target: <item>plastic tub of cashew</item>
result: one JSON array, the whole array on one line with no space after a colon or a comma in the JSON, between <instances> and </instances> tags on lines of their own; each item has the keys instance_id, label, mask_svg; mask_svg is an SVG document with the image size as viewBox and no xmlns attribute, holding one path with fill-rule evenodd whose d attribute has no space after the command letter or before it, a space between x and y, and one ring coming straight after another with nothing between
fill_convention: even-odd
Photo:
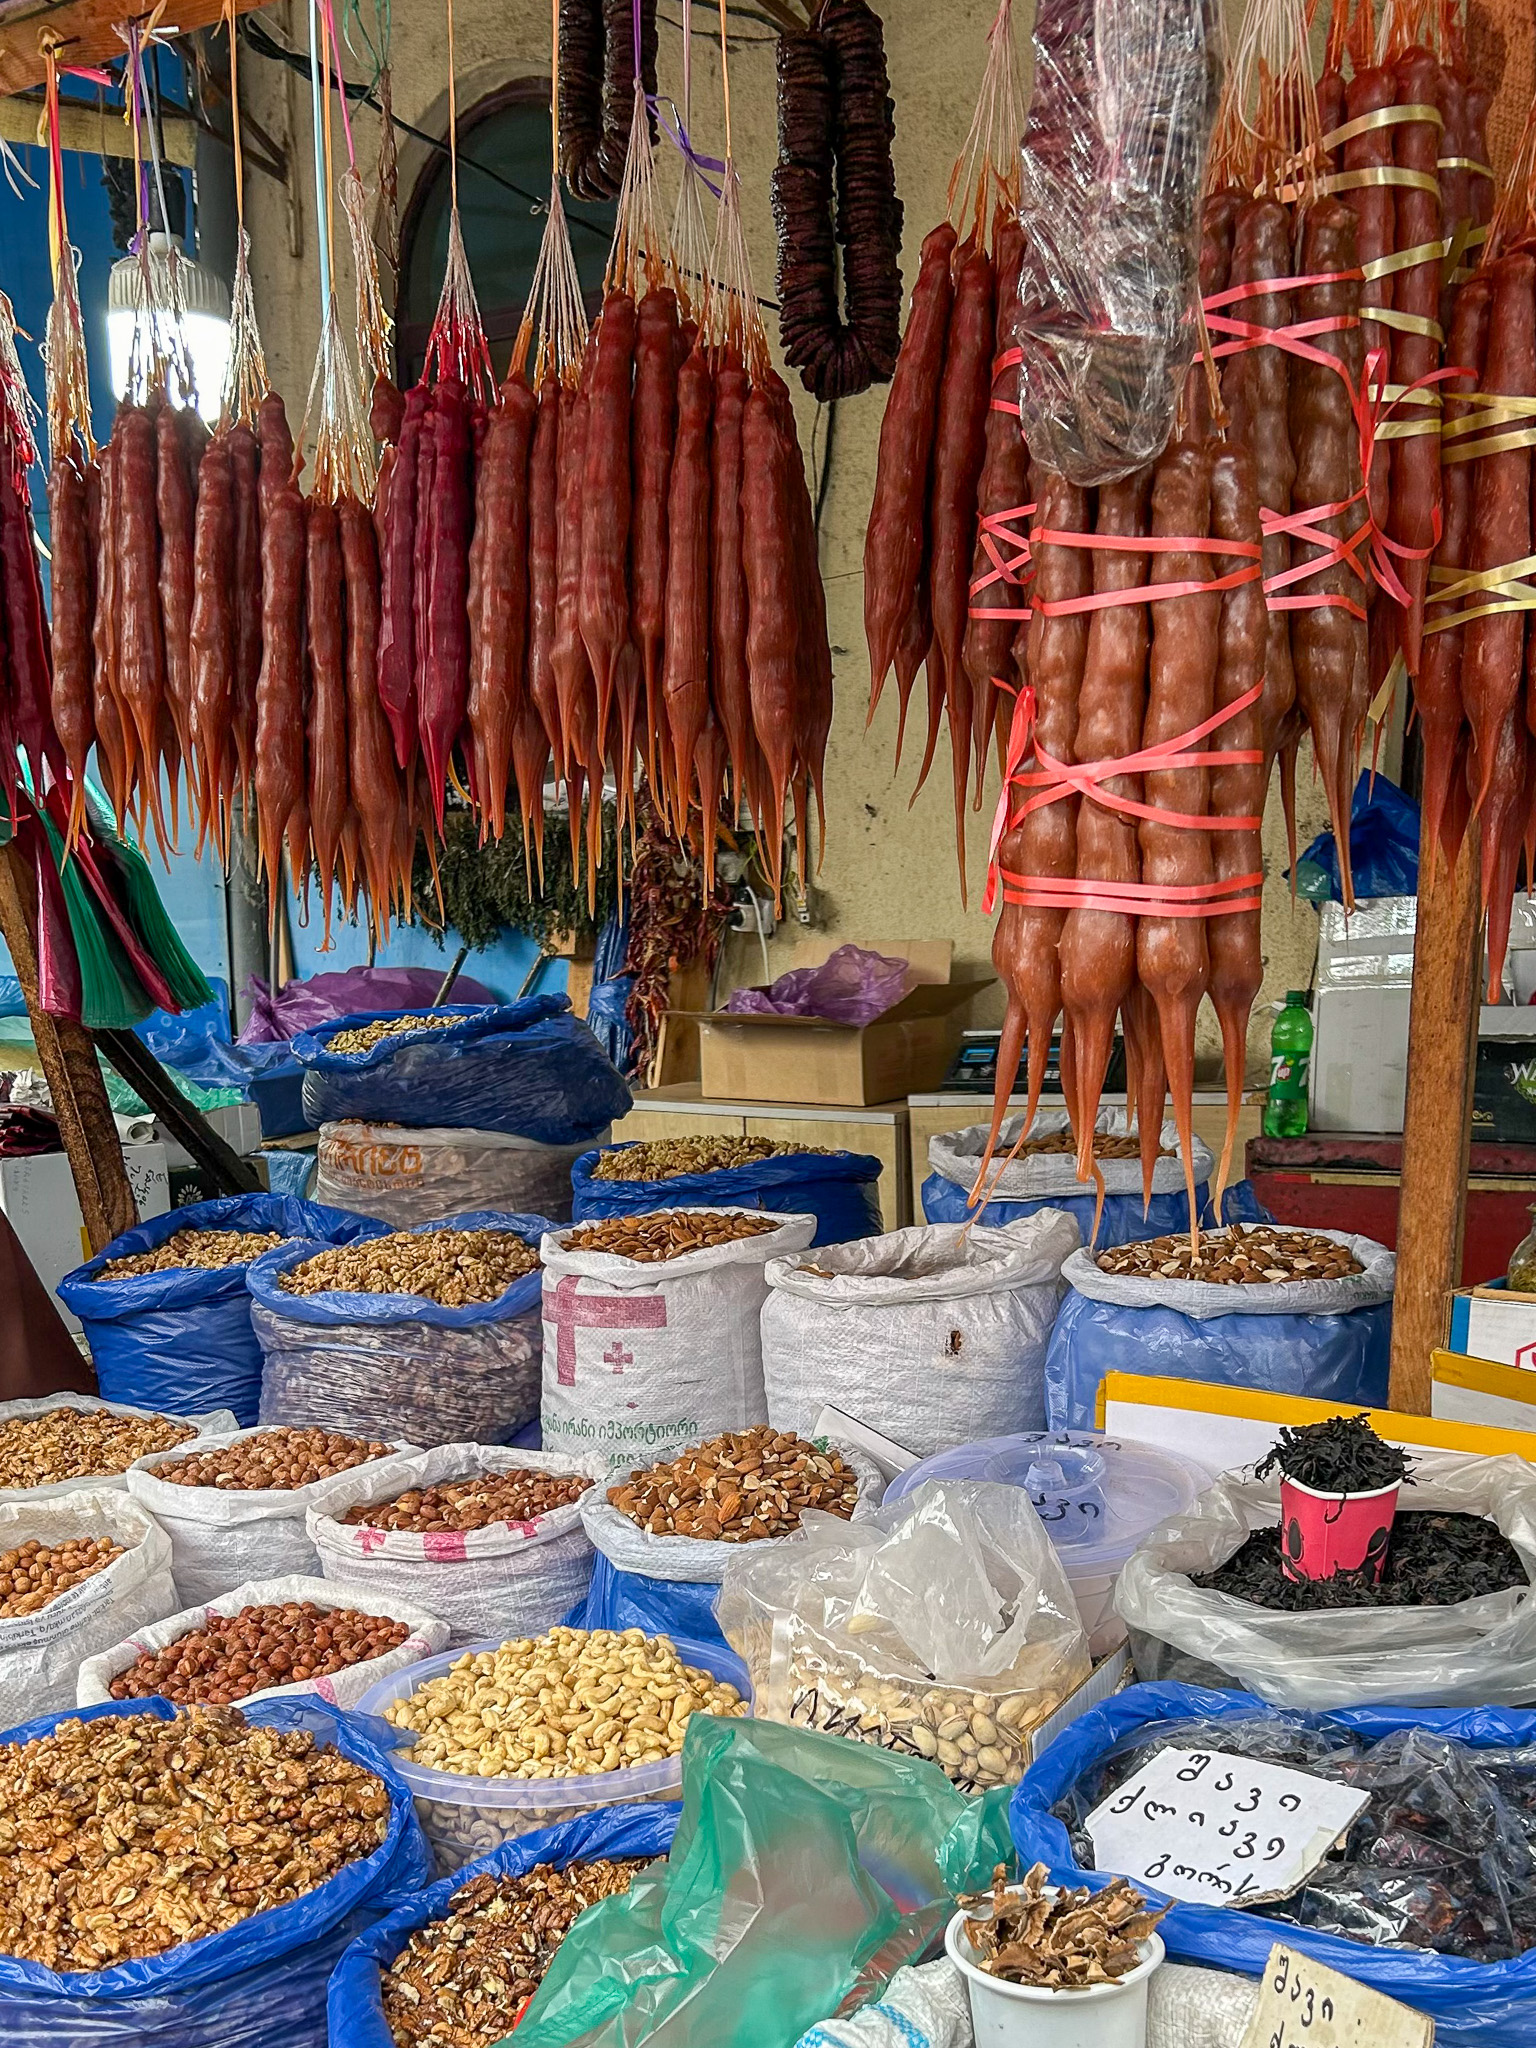
<instances>
[{"instance_id":1,"label":"plastic tub of cashew","mask_svg":"<svg viewBox=\"0 0 1536 2048\"><path fill-rule=\"evenodd\" d=\"M503 1645L494 1639L432 1656L382 1680L359 1701L355 1714L380 1717L369 1725L369 1737L385 1748L410 1789L440 1875L450 1873L517 1836L609 1806L674 1799L681 1795L682 1763L681 1753L621 1768L561 1777L524 1778L513 1775L482 1775L431 1767L412 1760L418 1734L383 1720L387 1708L408 1698L465 1660L496 1653ZM751 1711L752 1690L745 1665L726 1646L659 1634L647 1640L669 1642L683 1665L734 1688Z\"/></svg>"}]
</instances>

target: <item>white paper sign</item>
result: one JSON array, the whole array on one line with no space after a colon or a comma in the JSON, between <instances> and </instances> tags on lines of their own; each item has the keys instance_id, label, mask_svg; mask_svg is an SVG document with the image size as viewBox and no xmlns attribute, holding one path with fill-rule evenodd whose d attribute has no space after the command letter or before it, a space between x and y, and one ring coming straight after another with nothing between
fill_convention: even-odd
<instances>
[{"instance_id":1,"label":"white paper sign","mask_svg":"<svg viewBox=\"0 0 1536 2048\"><path fill-rule=\"evenodd\" d=\"M1260 1903L1289 1895L1307 1876L1368 1802L1368 1794L1291 1769L1221 1752L1170 1748L1160 1753L1090 1814L1087 1821L1098 1870L1123 1874L1181 1901L1219 1906Z\"/></svg>"},{"instance_id":2,"label":"white paper sign","mask_svg":"<svg viewBox=\"0 0 1536 2048\"><path fill-rule=\"evenodd\" d=\"M1304 1953L1276 1943L1267 1960L1260 1998L1243 2038L1242 2048L1430 2048L1435 2033L1433 2020L1317 1962Z\"/></svg>"}]
</instances>

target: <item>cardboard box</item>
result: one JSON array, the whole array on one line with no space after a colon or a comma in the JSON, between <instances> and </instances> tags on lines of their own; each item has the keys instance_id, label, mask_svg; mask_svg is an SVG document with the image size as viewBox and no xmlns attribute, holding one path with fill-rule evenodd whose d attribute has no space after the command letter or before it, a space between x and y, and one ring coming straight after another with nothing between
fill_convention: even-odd
<instances>
[{"instance_id":1,"label":"cardboard box","mask_svg":"<svg viewBox=\"0 0 1536 2048\"><path fill-rule=\"evenodd\" d=\"M707 1098L848 1105L884 1102L939 1087L960 1039L962 1009L991 979L950 980L953 948L949 941L858 941L874 951L906 959L917 980L898 1004L866 1027L841 1025L814 1018L716 1012L698 1014L702 1094ZM802 941L792 960L796 968L821 964L846 939Z\"/></svg>"},{"instance_id":2,"label":"cardboard box","mask_svg":"<svg viewBox=\"0 0 1536 2048\"><path fill-rule=\"evenodd\" d=\"M53 1296L70 1331L79 1331L79 1321L56 1300L57 1282L92 1256L66 1155L58 1152L0 1162L0 1204L49 1294ZM171 1206L168 1167L163 1143L124 1145L123 1157L141 1220L166 1213Z\"/></svg>"},{"instance_id":3,"label":"cardboard box","mask_svg":"<svg viewBox=\"0 0 1536 2048\"><path fill-rule=\"evenodd\" d=\"M1451 1296L1446 1349L1450 1352L1494 1364L1536 1372L1536 1294L1517 1293L1501 1279L1486 1284L1457 1290Z\"/></svg>"}]
</instances>

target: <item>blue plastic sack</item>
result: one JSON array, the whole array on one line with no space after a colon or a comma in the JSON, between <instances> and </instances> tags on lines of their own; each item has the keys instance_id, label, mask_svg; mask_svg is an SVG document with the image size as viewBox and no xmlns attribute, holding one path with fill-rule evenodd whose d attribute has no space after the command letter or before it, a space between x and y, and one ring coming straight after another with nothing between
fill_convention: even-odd
<instances>
[{"instance_id":1,"label":"blue plastic sack","mask_svg":"<svg viewBox=\"0 0 1536 2048\"><path fill-rule=\"evenodd\" d=\"M680 1802L627 1805L602 1809L517 1837L486 1856L441 1879L354 1940L331 1976L328 1995L330 2048L394 2048L394 2040L384 2016L380 1988L381 1973L401 1951L413 1932L445 1914L449 1901L462 1886L482 1874L499 1880L520 1876L545 1862L560 1870L577 1861L665 1856L670 1848L681 1811Z\"/></svg>"},{"instance_id":2,"label":"blue plastic sack","mask_svg":"<svg viewBox=\"0 0 1536 2048\"><path fill-rule=\"evenodd\" d=\"M1189 1232L1189 1203L1185 1191L1152 1196L1144 1211L1141 1196L1109 1195L1105 1198L1097 1236L1092 1240L1097 1248L1106 1249L1163 1235ZM1095 1197L1089 1196L1050 1195L1028 1200L995 1200L984 1204L977 1219L986 1226L1003 1227L1050 1207L1075 1219L1083 1242L1088 1243L1094 1226ZM924 1215L930 1224L973 1221L965 1190L941 1174L933 1173L924 1181L921 1192ZM1202 1216L1209 1210L1209 1188L1203 1183L1196 1190L1196 1201Z\"/></svg>"},{"instance_id":3,"label":"blue plastic sack","mask_svg":"<svg viewBox=\"0 0 1536 2048\"><path fill-rule=\"evenodd\" d=\"M1328 1316L1232 1314L1199 1322L1173 1309L1120 1306L1090 1299L1069 1288L1056 1317L1045 1359L1046 1425L1052 1429L1097 1427L1097 1395L1102 1378L1112 1372L1184 1379L1369 1407L1387 1406L1391 1302Z\"/></svg>"},{"instance_id":4,"label":"blue plastic sack","mask_svg":"<svg viewBox=\"0 0 1536 2048\"><path fill-rule=\"evenodd\" d=\"M538 1412L542 1361L542 1268L516 1279L496 1300L450 1307L419 1296L327 1290L302 1296L282 1289L279 1276L324 1248L316 1242L296 1242L265 1253L246 1269L252 1324L262 1355L260 1422L323 1427L406 1441L422 1448L453 1442L504 1443ZM438 1229L510 1231L536 1248L543 1235L558 1227L540 1215L486 1211L465 1212L415 1226L413 1235ZM391 1233L389 1224L362 1218L352 1241L367 1241Z\"/></svg>"},{"instance_id":5,"label":"blue plastic sack","mask_svg":"<svg viewBox=\"0 0 1536 2048\"><path fill-rule=\"evenodd\" d=\"M109 1400L175 1414L230 1408L244 1428L256 1423L260 1394L262 1352L252 1328L246 1266L168 1271L100 1281L95 1276L113 1259L156 1248L180 1230L277 1231L311 1245L348 1243L377 1231L370 1219L278 1194L265 1193L222 1198L174 1209L120 1235L106 1249L59 1281L59 1299L79 1318L90 1345L100 1392Z\"/></svg>"},{"instance_id":6,"label":"blue plastic sack","mask_svg":"<svg viewBox=\"0 0 1536 2048\"><path fill-rule=\"evenodd\" d=\"M1477 1963L1422 1950L1373 1946L1224 1908L1176 1903L1158 1928L1171 1959L1259 1976L1276 1940L1434 2018L1439 2048L1536 2048L1536 1948L1504 1964ZM1365 1707L1317 1715L1281 1713L1248 1694L1162 1684L1133 1686L1075 1720L1029 1769L1011 1801L1010 1823L1022 1865L1044 1861L1054 1883L1101 1888L1111 1874L1082 1871L1075 1863L1066 1827L1049 1811L1094 1763L1122 1739L1163 1721L1235 1720L1266 1714L1303 1726L1341 1729L1373 1741L1402 1729L1423 1728L1479 1749L1536 1744L1536 1714L1485 1707L1459 1710Z\"/></svg>"},{"instance_id":7,"label":"blue plastic sack","mask_svg":"<svg viewBox=\"0 0 1536 2048\"><path fill-rule=\"evenodd\" d=\"M638 1628L648 1634L662 1633L683 1638L735 1655L716 1621L715 1603L721 1587L713 1582L688 1583L668 1581L619 1569L600 1551L596 1552L587 1595L563 1619L562 1626L589 1630Z\"/></svg>"},{"instance_id":8,"label":"blue plastic sack","mask_svg":"<svg viewBox=\"0 0 1536 2048\"><path fill-rule=\"evenodd\" d=\"M230 1071L222 1055L228 1052L232 1036L228 986L221 978L209 977L209 986L214 990L212 1001L185 1012L156 1011L135 1027L135 1034L162 1064L204 1085L227 1085Z\"/></svg>"},{"instance_id":9,"label":"blue plastic sack","mask_svg":"<svg viewBox=\"0 0 1536 2048\"><path fill-rule=\"evenodd\" d=\"M1356 899L1417 894L1421 813L1414 801L1384 776L1362 769L1353 795L1349 830L1352 876ZM1314 901L1343 901L1336 840L1331 826L1318 835L1297 859L1296 884L1298 894Z\"/></svg>"},{"instance_id":10,"label":"blue plastic sack","mask_svg":"<svg viewBox=\"0 0 1536 2048\"><path fill-rule=\"evenodd\" d=\"M441 1012L462 1020L445 1027L428 1027L388 1037L357 1057L331 1054L326 1047L340 1031L416 1012L356 1013L294 1038L291 1050L304 1069L304 1112L310 1126L346 1119L420 1127L443 1126L498 1131L548 1144L570 1145L593 1139L632 1107L632 1094L589 1030L572 1015L567 997L549 994L502 1006L443 1005Z\"/></svg>"},{"instance_id":11,"label":"blue plastic sack","mask_svg":"<svg viewBox=\"0 0 1536 2048\"><path fill-rule=\"evenodd\" d=\"M817 1223L814 1245L838 1243L883 1232L877 1186L882 1164L875 1156L849 1152L780 1154L739 1167L657 1180L611 1180L595 1178L593 1169L603 1150L598 1148L579 1157L572 1168L573 1218L577 1222L610 1216L645 1213L660 1207L720 1204L787 1214L815 1214Z\"/></svg>"},{"instance_id":12,"label":"blue plastic sack","mask_svg":"<svg viewBox=\"0 0 1536 2048\"><path fill-rule=\"evenodd\" d=\"M390 1821L385 1841L369 1856L348 1866L319 1889L290 1903L252 1916L234 1927L161 1954L90 1973L58 1973L14 1957L0 1956L0 2038L7 2048L326 2048L326 1985L338 1959L362 1931L421 1889L431 1876L431 1857L406 1786L386 1753L365 1738L351 1719L312 1697L258 1702L243 1710L250 1722L282 1730L307 1729L381 1778L390 1793ZM168 1720L176 1709L157 1697L50 1714L11 1731L0 1739L15 1744L49 1733L60 1721L148 1714Z\"/></svg>"}]
</instances>

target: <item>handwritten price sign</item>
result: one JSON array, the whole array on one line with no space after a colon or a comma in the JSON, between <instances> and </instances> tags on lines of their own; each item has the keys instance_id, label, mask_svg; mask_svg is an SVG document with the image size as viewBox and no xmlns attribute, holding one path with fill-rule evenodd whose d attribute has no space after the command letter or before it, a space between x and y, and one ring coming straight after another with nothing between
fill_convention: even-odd
<instances>
[{"instance_id":1,"label":"handwritten price sign","mask_svg":"<svg viewBox=\"0 0 1536 2048\"><path fill-rule=\"evenodd\" d=\"M1268 1957L1260 1998L1243 2038L1242 2048L1430 2048L1434 2034L1434 2021L1279 1943Z\"/></svg>"},{"instance_id":2,"label":"handwritten price sign","mask_svg":"<svg viewBox=\"0 0 1536 2048\"><path fill-rule=\"evenodd\" d=\"M1222 1906L1252 1905L1285 1897L1298 1887L1365 1806L1369 1795L1301 1772L1222 1752L1169 1749L1162 1752L1087 1817L1098 1870L1123 1874L1185 1902Z\"/></svg>"}]
</instances>

